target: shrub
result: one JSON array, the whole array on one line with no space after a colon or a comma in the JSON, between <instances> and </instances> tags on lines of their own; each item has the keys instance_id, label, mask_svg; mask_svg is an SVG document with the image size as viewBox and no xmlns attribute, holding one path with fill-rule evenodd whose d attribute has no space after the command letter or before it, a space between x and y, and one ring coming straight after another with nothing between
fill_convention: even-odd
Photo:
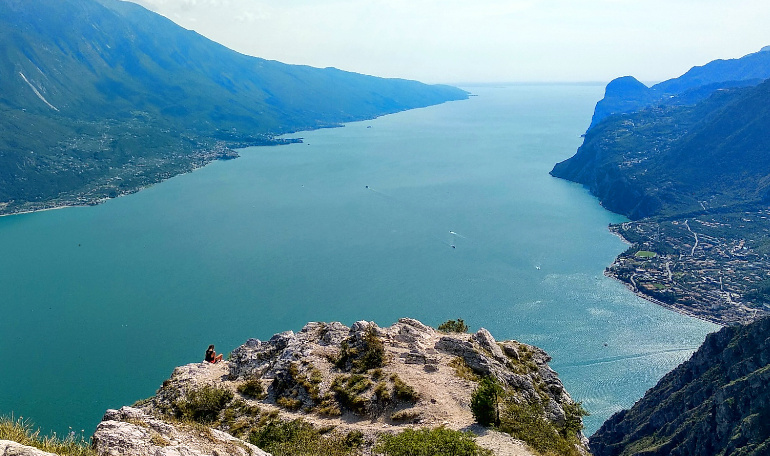
<instances>
[{"instance_id":1,"label":"shrub","mask_svg":"<svg viewBox=\"0 0 770 456\"><path fill-rule=\"evenodd\" d=\"M501 393L502 389L495 379L490 377L483 377L472 394L470 406L475 419L480 424L484 426L489 426L493 424L499 424L498 400Z\"/></svg>"},{"instance_id":2,"label":"shrub","mask_svg":"<svg viewBox=\"0 0 770 456\"><path fill-rule=\"evenodd\" d=\"M364 345L364 349L361 357L354 362L354 367L361 372L377 368L381 368L385 363L385 357L384 344L377 335L373 327L369 327L363 339Z\"/></svg>"},{"instance_id":3,"label":"shrub","mask_svg":"<svg viewBox=\"0 0 770 456\"><path fill-rule=\"evenodd\" d=\"M566 428L558 429L554 423L546 418L543 406L538 403L517 403L509 400L505 405L503 410L499 429L515 438L523 441L536 451L545 454L556 454L566 456L579 456L580 454L576 446L579 442L576 432L567 431Z\"/></svg>"},{"instance_id":4,"label":"shrub","mask_svg":"<svg viewBox=\"0 0 770 456\"><path fill-rule=\"evenodd\" d=\"M302 401L300 399L287 397L279 397L276 401L277 405L281 406L291 411L295 411L299 409L302 405Z\"/></svg>"},{"instance_id":5,"label":"shrub","mask_svg":"<svg viewBox=\"0 0 770 456\"><path fill-rule=\"evenodd\" d=\"M392 374L390 378L394 385L393 388L393 394L397 399L411 402L415 402L419 399L419 395L411 386L407 385L404 381L400 379L397 374Z\"/></svg>"},{"instance_id":6,"label":"shrub","mask_svg":"<svg viewBox=\"0 0 770 456\"><path fill-rule=\"evenodd\" d=\"M396 435L385 434L380 437L374 451L387 456L442 456L446 455L461 456L492 456L492 452L480 447L475 443L473 434L469 432L454 431L442 427L434 429L425 428L416 430L408 429Z\"/></svg>"},{"instance_id":7,"label":"shrub","mask_svg":"<svg viewBox=\"0 0 770 456\"><path fill-rule=\"evenodd\" d=\"M233 393L227 389L206 385L204 387L187 391L184 399L177 400L175 403L176 412L177 416L201 423L210 423L216 420L219 413L233 398Z\"/></svg>"},{"instance_id":8,"label":"shrub","mask_svg":"<svg viewBox=\"0 0 770 456\"><path fill-rule=\"evenodd\" d=\"M478 382L480 378L472 369L463 358L458 356L453 359L449 364L453 369L454 367L455 375L460 378L471 381Z\"/></svg>"},{"instance_id":9,"label":"shrub","mask_svg":"<svg viewBox=\"0 0 770 456\"><path fill-rule=\"evenodd\" d=\"M381 368L385 363L385 355L384 344L377 335L374 327L369 327L358 346L351 345L356 341L352 338L345 339L341 342L339 355L335 361L335 366L343 370L347 370L351 369L355 372L361 373L371 369Z\"/></svg>"},{"instance_id":10,"label":"shrub","mask_svg":"<svg viewBox=\"0 0 770 456\"><path fill-rule=\"evenodd\" d=\"M394 421L411 421L416 419L420 416L420 412L412 409L404 409L406 410L401 410L390 415L390 419Z\"/></svg>"},{"instance_id":11,"label":"shrub","mask_svg":"<svg viewBox=\"0 0 770 456\"><path fill-rule=\"evenodd\" d=\"M237 387L237 391L245 396L256 399L263 399L266 394L264 388L260 379L256 378L252 378L243 383Z\"/></svg>"},{"instance_id":12,"label":"shrub","mask_svg":"<svg viewBox=\"0 0 770 456\"><path fill-rule=\"evenodd\" d=\"M366 407L369 402L368 398L360 395L369 388L372 384L368 378L358 373L353 375L343 375L337 376L331 384L330 389L336 393L337 399L341 405L350 409L359 414L365 413Z\"/></svg>"},{"instance_id":13,"label":"shrub","mask_svg":"<svg viewBox=\"0 0 770 456\"><path fill-rule=\"evenodd\" d=\"M364 435L362 431L355 430L350 432L344 437L344 442L347 447L353 448L357 448L361 446L365 443Z\"/></svg>"},{"instance_id":14,"label":"shrub","mask_svg":"<svg viewBox=\"0 0 770 456\"><path fill-rule=\"evenodd\" d=\"M387 383L381 380L376 386L374 390L374 394L378 401L382 402L386 402L390 401L391 395Z\"/></svg>"},{"instance_id":15,"label":"shrub","mask_svg":"<svg viewBox=\"0 0 770 456\"><path fill-rule=\"evenodd\" d=\"M590 414L582 407L582 402L573 402L571 403L566 403L562 405L566 417L564 426L561 433L568 438L576 436L584 427L582 418Z\"/></svg>"},{"instance_id":16,"label":"shrub","mask_svg":"<svg viewBox=\"0 0 770 456\"><path fill-rule=\"evenodd\" d=\"M276 420L270 420L258 429L251 431L248 441L275 456L343 456L350 455L363 439L362 434L359 438L351 432L345 436L334 434L330 436L324 436L310 424L300 419L287 422Z\"/></svg>"},{"instance_id":17,"label":"shrub","mask_svg":"<svg viewBox=\"0 0 770 456\"><path fill-rule=\"evenodd\" d=\"M470 328L465 324L463 320L458 318L457 320L449 320L439 325L437 329L440 331L450 333L450 332L457 333L466 333Z\"/></svg>"}]
</instances>

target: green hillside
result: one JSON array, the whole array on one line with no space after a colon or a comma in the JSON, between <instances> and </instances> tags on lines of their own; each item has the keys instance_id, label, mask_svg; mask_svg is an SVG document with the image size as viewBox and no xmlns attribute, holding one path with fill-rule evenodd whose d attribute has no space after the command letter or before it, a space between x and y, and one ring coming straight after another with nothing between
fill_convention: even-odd
<instances>
[{"instance_id":1,"label":"green hillside","mask_svg":"<svg viewBox=\"0 0 770 456\"><path fill-rule=\"evenodd\" d=\"M693 106L657 106L629 114L611 116L587 132L584 142L575 155L554 167L552 175L583 183L594 193L608 209L636 219L652 216L683 214L708 209L725 211L732 207L756 206L770 200L770 88L770 80L755 87L717 91L709 98Z\"/></svg>"},{"instance_id":2,"label":"green hillside","mask_svg":"<svg viewBox=\"0 0 770 456\"><path fill-rule=\"evenodd\" d=\"M79 204L128 192L217 159L235 156L226 147L251 144L270 144L274 135L329 126L468 97L466 92L447 86L431 86L407 80L377 78L328 68L322 69L292 65L242 55L209 40L135 4L113 0L0 0L0 191L0 212L11 212L64 204Z\"/></svg>"}]
</instances>

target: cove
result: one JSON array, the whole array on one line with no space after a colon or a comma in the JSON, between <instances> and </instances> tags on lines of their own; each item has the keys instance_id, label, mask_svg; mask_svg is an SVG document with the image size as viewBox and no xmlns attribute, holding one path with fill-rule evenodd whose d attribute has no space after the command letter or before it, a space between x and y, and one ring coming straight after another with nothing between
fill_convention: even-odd
<instances>
[{"instance_id":1,"label":"cove","mask_svg":"<svg viewBox=\"0 0 770 456\"><path fill-rule=\"evenodd\" d=\"M483 325L498 339L512 338L545 348L569 392L593 414L585 420L588 435L614 412L633 403L665 373L686 359L716 326L668 311L638 298L620 284L604 276L602 271L626 246L606 228L624 218L605 211L583 187L548 176L551 166L574 153L603 89L597 85L514 85L506 87L467 87L476 95L468 100L400 113L339 128L302 133L304 144L242 149L240 159L220 162L95 207L80 207L0 218L0 343L8 359L0 376L0 413L29 417L45 431L68 432L69 428L90 435L106 408L117 408L153 394L175 366L200 361L209 343L226 353L251 337L266 339L276 332L300 329L307 322L372 320L385 327L404 315L436 326L447 319L462 318L475 330Z\"/></svg>"}]
</instances>

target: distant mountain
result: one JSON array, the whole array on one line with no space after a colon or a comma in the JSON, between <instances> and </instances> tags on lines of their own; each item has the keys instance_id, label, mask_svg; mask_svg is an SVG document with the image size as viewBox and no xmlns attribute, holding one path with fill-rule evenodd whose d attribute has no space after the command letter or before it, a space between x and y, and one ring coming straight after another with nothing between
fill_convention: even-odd
<instances>
[{"instance_id":1,"label":"distant mountain","mask_svg":"<svg viewBox=\"0 0 770 456\"><path fill-rule=\"evenodd\" d=\"M648 87L631 76L626 76L613 80L608 84L604 98L597 103L589 129L594 127L610 115L633 112L649 106L662 104L669 105L686 105L693 104L704 99L718 89L741 87L755 85L770 77L770 45L758 52L750 54L738 59L716 60L702 66L695 66L682 76Z\"/></svg>"},{"instance_id":2,"label":"distant mountain","mask_svg":"<svg viewBox=\"0 0 770 456\"><path fill-rule=\"evenodd\" d=\"M610 116L586 133L584 143L573 157L556 165L550 174L586 185L608 209L635 219L658 215L672 215L708 209L726 210L732 207L770 203L770 89L770 80L753 87L719 90L694 106L654 106L629 114Z\"/></svg>"},{"instance_id":3,"label":"distant mountain","mask_svg":"<svg viewBox=\"0 0 770 456\"><path fill-rule=\"evenodd\" d=\"M324 69L290 65L242 55L209 40L135 4L116 0L0 0L0 203L0 213L88 201L130 191L229 154L223 151L225 146L270 143L273 135L328 126L468 97L466 92L447 86L430 86L413 81L377 78L328 68Z\"/></svg>"},{"instance_id":4,"label":"distant mountain","mask_svg":"<svg viewBox=\"0 0 770 456\"><path fill-rule=\"evenodd\" d=\"M590 447L594 456L659 456L722 455L761 456L770 454L770 340L770 319L766 318L747 326L730 326L708 336L702 346L690 359L669 373L652 388L630 409L615 413L590 439Z\"/></svg>"}]
</instances>

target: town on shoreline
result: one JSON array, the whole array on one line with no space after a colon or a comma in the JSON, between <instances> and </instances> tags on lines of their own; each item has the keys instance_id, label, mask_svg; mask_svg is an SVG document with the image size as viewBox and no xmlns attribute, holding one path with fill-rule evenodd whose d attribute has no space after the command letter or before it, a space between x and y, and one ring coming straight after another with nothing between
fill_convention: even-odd
<instances>
[{"instance_id":1,"label":"town on shoreline","mask_svg":"<svg viewBox=\"0 0 770 456\"><path fill-rule=\"evenodd\" d=\"M610 230L632 245L605 270L606 275L620 281L636 294L650 301L683 314L721 325L745 324L770 314L770 308L766 304L770 291L770 209L759 208L727 213L708 213L673 219L648 219L611 225Z\"/></svg>"}]
</instances>

